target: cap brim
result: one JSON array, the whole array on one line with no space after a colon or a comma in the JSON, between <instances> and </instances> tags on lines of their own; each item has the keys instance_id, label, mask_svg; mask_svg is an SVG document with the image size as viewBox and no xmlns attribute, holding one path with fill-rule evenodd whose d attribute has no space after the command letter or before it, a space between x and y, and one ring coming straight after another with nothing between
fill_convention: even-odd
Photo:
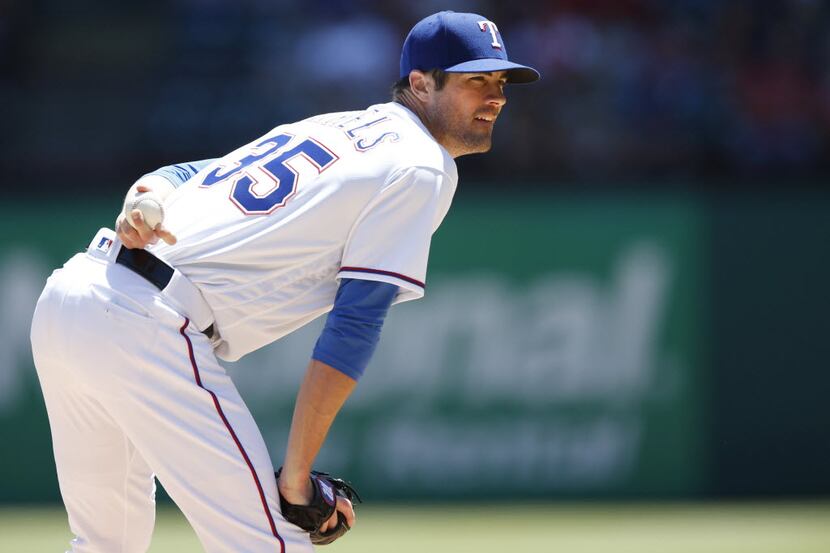
<instances>
[{"instance_id":1,"label":"cap brim","mask_svg":"<svg viewBox=\"0 0 830 553\"><path fill-rule=\"evenodd\" d=\"M489 58L469 61L458 64L444 69L445 72L483 72L508 71L507 75L508 83L517 84L531 83L540 79L540 73L535 69L508 61L500 59Z\"/></svg>"}]
</instances>

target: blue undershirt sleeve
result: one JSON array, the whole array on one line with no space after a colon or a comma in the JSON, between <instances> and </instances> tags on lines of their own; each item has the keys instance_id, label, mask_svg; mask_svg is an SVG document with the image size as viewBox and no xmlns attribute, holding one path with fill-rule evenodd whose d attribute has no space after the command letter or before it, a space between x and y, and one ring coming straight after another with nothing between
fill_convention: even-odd
<instances>
[{"instance_id":1,"label":"blue undershirt sleeve","mask_svg":"<svg viewBox=\"0 0 830 553\"><path fill-rule=\"evenodd\" d=\"M336 294L334 306L328 317L324 328L313 351L312 358L325 363L357 381L362 375L375 350L387 312L398 291L398 286L391 284L377 281L343 278Z\"/></svg>"},{"instance_id":2,"label":"blue undershirt sleeve","mask_svg":"<svg viewBox=\"0 0 830 553\"><path fill-rule=\"evenodd\" d=\"M203 168L212 163L216 159L206 159L204 160L194 161L170 165L156 169L146 175L158 175L163 177L169 181L176 189L197 173Z\"/></svg>"}]
</instances>

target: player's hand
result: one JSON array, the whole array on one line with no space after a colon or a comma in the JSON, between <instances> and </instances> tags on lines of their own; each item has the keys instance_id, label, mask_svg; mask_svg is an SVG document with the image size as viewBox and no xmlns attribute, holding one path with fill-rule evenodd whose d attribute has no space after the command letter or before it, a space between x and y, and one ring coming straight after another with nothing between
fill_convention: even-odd
<instances>
[{"instance_id":1,"label":"player's hand","mask_svg":"<svg viewBox=\"0 0 830 553\"><path fill-rule=\"evenodd\" d=\"M171 232L164 227L163 223L158 224L155 229L151 229L145 222L142 214L140 210L136 209L128 213L121 213L116 222L116 233L121 242L129 249L142 249L149 245L157 243L159 239L170 245L176 244L177 239ZM142 193L151 191L150 187L143 185L138 185L135 192Z\"/></svg>"},{"instance_id":2,"label":"player's hand","mask_svg":"<svg viewBox=\"0 0 830 553\"><path fill-rule=\"evenodd\" d=\"M314 498L314 488L310 478L306 476L291 478L280 470L277 474L277 482L283 508L285 507L284 501L297 506L310 504ZM336 493L335 509L328 519L318 525L312 535L312 542L317 544L330 543L330 541L320 542L315 541L320 535L333 530L338 524L338 513L342 514L347 526L346 530L354 527L356 519L353 503L350 499L354 490L346 483L349 497L345 497L343 493ZM291 520L290 514L283 512L284 516L291 522L303 527L305 521ZM335 478L335 482L344 482ZM321 501L318 496L316 501Z\"/></svg>"},{"instance_id":3,"label":"player's hand","mask_svg":"<svg viewBox=\"0 0 830 553\"><path fill-rule=\"evenodd\" d=\"M356 517L352 502L345 497L337 496L336 505L336 510L332 515L320 528L321 533L324 533L333 528L337 525L338 516L338 512L342 513L346 520L346 524L351 528L353 528L355 523Z\"/></svg>"}]
</instances>

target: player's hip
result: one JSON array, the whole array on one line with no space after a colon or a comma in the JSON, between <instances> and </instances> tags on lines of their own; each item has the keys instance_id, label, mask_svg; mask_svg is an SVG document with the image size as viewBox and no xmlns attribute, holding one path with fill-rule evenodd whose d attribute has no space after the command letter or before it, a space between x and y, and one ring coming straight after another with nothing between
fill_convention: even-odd
<instances>
[{"instance_id":1,"label":"player's hip","mask_svg":"<svg viewBox=\"0 0 830 553\"><path fill-rule=\"evenodd\" d=\"M152 365L189 368L189 348L198 349L199 355L212 356L210 342L200 333L186 338L183 333L188 327L187 318L165 302L159 291L139 276L119 265L103 262L79 253L50 277L37 304L32 322L31 337L33 354L40 378L73 386L78 385L90 390L124 390L132 387L137 379L147 377Z\"/></svg>"},{"instance_id":2,"label":"player's hip","mask_svg":"<svg viewBox=\"0 0 830 553\"><path fill-rule=\"evenodd\" d=\"M38 300L32 322L32 345L36 355L57 355L69 361L90 352L101 354L114 344L126 345L132 343L139 347L148 347L147 341L160 327L176 330L184 323L184 317L162 300L157 289L124 267L94 259L83 252L74 256L50 276Z\"/></svg>"},{"instance_id":3,"label":"player's hip","mask_svg":"<svg viewBox=\"0 0 830 553\"><path fill-rule=\"evenodd\" d=\"M66 262L63 267L54 271L48 280L37 304L57 303L61 306L50 315L65 324L79 317L77 322L84 326L94 326L98 316L109 315L109 321L113 318L124 318L135 322L143 320L153 324L169 324L181 326L184 316L170 305L155 286L121 265L103 262L84 253L79 253Z\"/></svg>"},{"instance_id":4,"label":"player's hip","mask_svg":"<svg viewBox=\"0 0 830 553\"><path fill-rule=\"evenodd\" d=\"M144 250L128 250L121 245L113 231L103 228L94 237L86 252L75 255L64 266L53 273L47 284L47 289L51 287L59 290L66 296L91 305L102 304L114 304L114 311L123 308L134 314L157 319L160 323L169 322L180 326L184 317L190 320L190 326L205 331L214 321L212 310L198 289L180 272Z\"/></svg>"}]
</instances>

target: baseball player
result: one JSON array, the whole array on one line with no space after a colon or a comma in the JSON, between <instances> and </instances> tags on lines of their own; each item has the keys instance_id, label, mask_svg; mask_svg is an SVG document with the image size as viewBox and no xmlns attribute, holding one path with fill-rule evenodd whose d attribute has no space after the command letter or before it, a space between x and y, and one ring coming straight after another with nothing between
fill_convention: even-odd
<instances>
[{"instance_id":1,"label":"baseball player","mask_svg":"<svg viewBox=\"0 0 830 553\"><path fill-rule=\"evenodd\" d=\"M493 127L505 103L504 84L536 81L537 70L509 61L497 24L477 14L441 12L417 22L404 43L393 101L359 111L327 114L280 126L221 158L167 167L139 179L127 194L127 207L138 194L163 196L164 222L149 230L140 210L127 209L116 222L117 232L102 228L87 247L50 276L36 307L31 330L33 353L49 417L60 490L68 512L74 552L136 553L148 549L154 522L154 475L159 479L194 528L206 552L304 552L335 539L355 523L351 487L311 468L335 416L363 373L375 347L389 306L423 296L430 239L448 211L458 179L454 157L489 150ZM329 312L299 390L283 463L277 475L256 423L218 359L233 361Z\"/></svg>"}]
</instances>

